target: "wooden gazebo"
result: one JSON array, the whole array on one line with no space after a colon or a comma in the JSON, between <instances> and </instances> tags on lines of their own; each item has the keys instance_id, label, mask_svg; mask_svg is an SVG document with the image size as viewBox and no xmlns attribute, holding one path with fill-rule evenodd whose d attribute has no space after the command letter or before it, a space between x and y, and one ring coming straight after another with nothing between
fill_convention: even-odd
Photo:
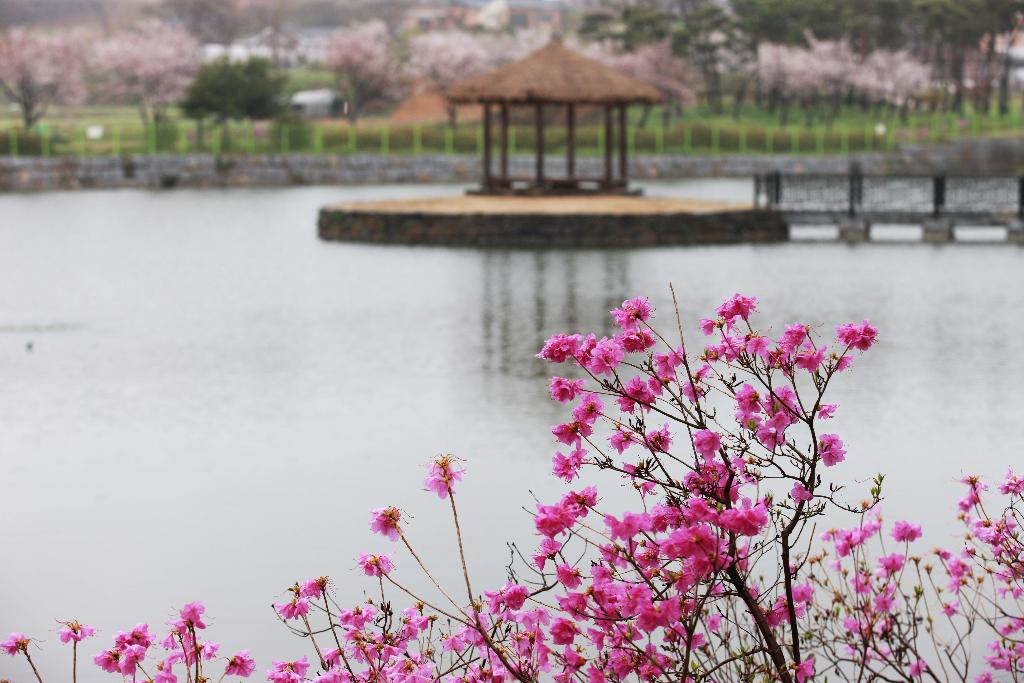
<instances>
[{"instance_id":1,"label":"wooden gazebo","mask_svg":"<svg viewBox=\"0 0 1024 683\"><path fill-rule=\"evenodd\" d=\"M480 194L533 194L628 193L627 108L629 104L658 102L661 98L657 89L567 48L556 38L544 47L518 61L507 64L491 72L472 77L455 84L448 90L448 99L454 103L480 103L483 108L483 170ZM576 151L576 123L578 106L601 107L604 115L604 167L602 177L577 176ZM513 177L509 172L509 113L511 107L532 107L536 134L534 175ZM564 107L566 118L566 176L549 178L545 172L545 110L550 107ZM492 168L493 132L492 109L498 110L500 167L496 175ZM617 147L618 153L618 170L614 169L613 156Z\"/></svg>"}]
</instances>

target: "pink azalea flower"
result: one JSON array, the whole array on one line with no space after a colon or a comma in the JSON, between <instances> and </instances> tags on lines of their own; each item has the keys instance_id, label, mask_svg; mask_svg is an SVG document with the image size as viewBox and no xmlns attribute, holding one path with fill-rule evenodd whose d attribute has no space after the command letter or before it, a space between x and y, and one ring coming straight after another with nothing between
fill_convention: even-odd
<instances>
[{"instance_id":1,"label":"pink azalea flower","mask_svg":"<svg viewBox=\"0 0 1024 683\"><path fill-rule=\"evenodd\" d=\"M559 564L556 568L556 574L560 583L570 590L577 588L581 583L580 571L576 568L565 564Z\"/></svg>"},{"instance_id":2,"label":"pink azalea flower","mask_svg":"<svg viewBox=\"0 0 1024 683\"><path fill-rule=\"evenodd\" d=\"M370 526L371 530L384 536L391 540L398 540L399 536L399 528L398 524L401 518L401 512L395 507L373 509Z\"/></svg>"},{"instance_id":3,"label":"pink azalea flower","mask_svg":"<svg viewBox=\"0 0 1024 683\"><path fill-rule=\"evenodd\" d=\"M749 500L744 500L744 507L727 509L719 515L719 525L723 528L741 535L754 536L767 524L768 520L767 508L762 501L752 506Z\"/></svg>"},{"instance_id":4,"label":"pink azalea flower","mask_svg":"<svg viewBox=\"0 0 1024 683\"><path fill-rule=\"evenodd\" d=\"M575 356L578 350L581 339L580 335L571 335L559 334L551 337L547 340L537 357L545 359L551 362L560 363L565 362L567 359Z\"/></svg>"},{"instance_id":5,"label":"pink azalea flower","mask_svg":"<svg viewBox=\"0 0 1024 683\"><path fill-rule=\"evenodd\" d=\"M584 423L588 425L593 425L601 415L603 410L603 404L599 397L595 394L585 394L579 405L574 408L572 414L575 421Z\"/></svg>"},{"instance_id":6,"label":"pink azalea flower","mask_svg":"<svg viewBox=\"0 0 1024 683\"><path fill-rule=\"evenodd\" d=\"M609 438L611 446L621 455L630 445L636 441L632 433L627 431L622 427L618 427Z\"/></svg>"},{"instance_id":7,"label":"pink azalea flower","mask_svg":"<svg viewBox=\"0 0 1024 683\"><path fill-rule=\"evenodd\" d=\"M1004 495L1009 495L1024 496L1024 476L1015 475L1012 469L1008 469L1007 473L1004 479L997 488Z\"/></svg>"},{"instance_id":8,"label":"pink azalea flower","mask_svg":"<svg viewBox=\"0 0 1024 683\"><path fill-rule=\"evenodd\" d=\"M922 531L920 526L904 521L897 521L892 530L892 537L899 542L914 542L922 536Z\"/></svg>"},{"instance_id":9,"label":"pink azalea flower","mask_svg":"<svg viewBox=\"0 0 1024 683\"><path fill-rule=\"evenodd\" d=\"M93 658L94 663L103 670L108 673L119 673L119 662L121 654L118 649L103 650Z\"/></svg>"},{"instance_id":10,"label":"pink azalea flower","mask_svg":"<svg viewBox=\"0 0 1024 683\"><path fill-rule=\"evenodd\" d=\"M632 331L636 329L640 321L647 321L651 316L653 309L648 299L644 297L636 297L636 298L625 300L620 307L610 311L615 324L625 331Z\"/></svg>"},{"instance_id":11,"label":"pink azalea flower","mask_svg":"<svg viewBox=\"0 0 1024 683\"><path fill-rule=\"evenodd\" d=\"M822 363L826 354L826 347L822 346L817 348L805 348L798 352L794 358L794 365L799 368L806 370L813 373Z\"/></svg>"},{"instance_id":12,"label":"pink azalea flower","mask_svg":"<svg viewBox=\"0 0 1024 683\"><path fill-rule=\"evenodd\" d=\"M789 354L798 347L807 339L809 328L806 324L787 324L785 332L779 339L779 346Z\"/></svg>"},{"instance_id":13,"label":"pink azalea flower","mask_svg":"<svg viewBox=\"0 0 1024 683\"><path fill-rule=\"evenodd\" d=\"M585 367L595 375L612 375L615 369L624 358L624 351L618 342L612 339L602 338L591 351Z\"/></svg>"},{"instance_id":14,"label":"pink azalea flower","mask_svg":"<svg viewBox=\"0 0 1024 683\"><path fill-rule=\"evenodd\" d=\"M66 622L61 622L65 625L58 632L59 638L62 643L75 642L81 642L84 638L95 636L95 629L90 626L82 624L76 620Z\"/></svg>"},{"instance_id":15,"label":"pink azalea flower","mask_svg":"<svg viewBox=\"0 0 1024 683\"><path fill-rule=\"evenodd\" d=\"M658 452L668 452L671 446L672 440L668 425L663 425L660 429L648 431L645 437L645 444L652 450Z\"/></svg>"},{"instance_id":16,"label":"pink azalea flower","mask_svg":"<svg viewBox=\"0 0 1024 683\"><path fill-rule=\"evenodd\" d=\"M461 481L464 470L456 467L454 457L450 455L444 455L437 458L431 463L428 476L425 481L426 488L444 499L451 493L454 483Z\"/></svg>"},{"instance_id":17,"label":"pink azalea flower","mask_svg":"<svg viewBox=\"0 0 1024 683\"><path fill-rule=\"evenodd\" d=\"M796 672L795 672L797 683L803 683L814 678L815 672L815 661L813 656L800 663L796 668Z\"/></svg>"},{"instance_id":18,"label":"pink azalea flower","mask_svg":"<svg viewBox=\"0 0 1024 683\"><path fill-rule=\"evenodd\" d=\"M380 577L388 574L392 571L394 566L392 561L390 555L374 554L368 554L364 553L360 555L358 562L367 576Z\"/></svg>"},{"instance_id":19,"label":"pink azalea flower","mask_svg":"<svg viewBox=\"0 0 1024 683\"><path fill-rule=\"evenodd\" d=\"M705 458L713 458L721 446L721 438L717 433L706 429L695 431L693 437L693 445L698 454Z\"/></svg>"},{"instance_id":20,"label":"pink azalea flower","mask_svg":"<svg viewBox=\"0 0 1024 683\"><path fill-rule=\"evenodd\" d=\"M280 615L285 619L298 619L309 614L309 602L307 597L295 596L292 600L285 602L276 604L275 607Z\"/></svg>"},{"instance_id":21,"label":"pink azalea flower","mask_svg":"<svg viewBox=\"0 0 1024 683\"><path fill-rule=\"evenodd\" d=\"M178 679L173 670L173 663L168 659L157 663L156 668L156 674L153 680L153 683L178 683Z\"/></svg>"},{"instance_id":22,"label":"pink azalea flower","mask_svg":"<svg viewBox=\"0 0 1024 683\"><path fill-rule=\"evenodd\" d=\"M824 464L829 467L833 466L845 460L845 454L844 445L837 435L833 434L824 434L819 437L819 454Z\"/></svg>"},{"instance_id":23,"label":"pink azalea flower","mask_svg":"<svg viewBox=\"0 0 1024 683\"><path fill-rule=\"evenodd\" d=\"M567 455L557 451L552 461L552 471L554 475L567 482L570 482L577 477L587 451L582 449L577 448L570 451Z\"/></svg>"},{"instance_id":24,"label":"pink azalea flower","mask_svg":"<svg viewBox=\"0 0 1024 683\"><path fill-rule=\"evenodd\" d=\"M300 596L312 599L317 599L323 597L330 581L329 577L321 576L305 581L300 588Z\"/></svg>"},{"instance_id":25,"label":"pink azalea flower","mask_svg":"<svg viewBox=\"0 0 1024 683\"><path fill-rule=\"evenodd\" d=\"M565 403L574 400L583 389L584 380L578 380L572 381L561 377L555 376L550 379L549 389L552 399Z\"/></svg>"},{"instance_id":26,"label":"pink azalea flower","mask_svg":"<svg viewBox=\"0 0 1024 683\"><path fill-rule=\"evenodd\" d=\"M5 641L0 642L0 648L7 654L13 656L20 652L26 652L31 639L26 636L22 633L16 632L12 632Z\"/></svg>"},{"instance_id":27,"label":"pink azalea flower","mask_svg":"<svg viewBox=\"0 0 1024 683\"><path fill-rule=\"evenodd\" d=\"M845 346L859 350L864 351L870 348L877 341L878 329L872 326L865 320L861 324L851 323L841 325L836 328L836 332L837 340Z\"/></svg>"},{"instance_id":28,"label":"pink azalea flower","mask_svg":"<svg viewBox=\"0 0 1024 683\"><path fill-rule=\"evenodd\" d=\"M879 558L878 563L885 576L890 576L898 572L903 568L906 559L904 555L897 553L893 553Z\"/></svg>"},{"instance_id":29,"label":"pink azalea flower","mask_svg":"<svg viewBox=\"0 0 1024 683\"><path fill-rule=\"evenodd\" d=\"M182 620L186 625L190 625L194 628L199 629L205 629L205 624L202 620L202 616L205 611L204 605L200 602L191 602L182 607L179 613Z\"/></svg>"},{"instance_id":30,"label":"pink azalea flower","mask_svg":"<svg viewBox=\"0 0 1024 683\"><path fill-rule=\"evenodd\" d=\"M273 683L298 683L302 681L309 667L307 657L303 656L301 659L289 662L277 661L273 661L271 669L267 671L267 680Z\"/></svg>"},{"instance_id":31,"label":"pink azalea flower","mask_svg":"<svg viewBox=\"0 0 1024 683\"><path fill-rule=\"evenodd\" d=\"M792 497L797 503L806 502L812 500L814 496L801 482L795 482L790 493Z\"/></svg>"},{"instance_id":32,"label":"pink azalea flower","mask_svg":"<svg viewBox=\"0 0 1024 683\"><path fill-rule=\"evenodd\" d=\"M817 413L819 418L823 420L830 419L834 416L838 405L832 404L820 404Z\"/></svg>"},{"instance_id":33,"label":"pink azalea flower","mask_svg":"<svg viewBox=\"0 0 1024 683\"><path fill-rule=\"evenodd\" d=\"M716 309L716 313L728 323L738 317L748 321L750 315L757 310L757 298L744 296L737 293L727 300Z\"/></svg>"},{"instance_id":34,"label":"pink azalea flower","mask_svg":"<svg viewBox=\"0 0 1024 683\"><path fill-rule=\"evenodd\" d=\"M242 650L231 657L227 664L225 671L225 675L230 675L239 676L245 678L249 677L255 671L255 661L250 655L248 650Z\"/></svg>"}]
</instances>

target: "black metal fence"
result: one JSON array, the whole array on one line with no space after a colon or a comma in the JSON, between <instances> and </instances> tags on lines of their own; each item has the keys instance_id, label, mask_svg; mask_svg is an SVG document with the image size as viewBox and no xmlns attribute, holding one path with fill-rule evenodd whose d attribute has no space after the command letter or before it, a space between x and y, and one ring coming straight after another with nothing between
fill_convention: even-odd
<instances>
[{"instance_id":1,"label":"black metal fence","mask_svg":"<svg viewBox=\"0 0 1024 683\"><path fill-rule=\"evenodd\" d=\"M755 206L793 213L862 215L869 214L919 216L1014 216L1024 219L1024 176L965 176L945 175L923 176L879 176L863 175L855 166L847 175L816 175L769 173L755 176Z\"/></svg>"}]
</instances>

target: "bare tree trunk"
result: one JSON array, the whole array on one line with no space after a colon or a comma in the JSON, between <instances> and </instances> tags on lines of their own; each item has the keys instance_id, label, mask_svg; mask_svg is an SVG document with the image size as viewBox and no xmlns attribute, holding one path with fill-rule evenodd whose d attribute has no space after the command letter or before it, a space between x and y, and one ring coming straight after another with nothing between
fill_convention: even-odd
<instances>
[{"instance_id":1,"label":"bare tree trunk","mask_svg":"<svg viewBox=\"0 0 1024 683\"><path fill-rule=\"evenodd\" d=\"M956 112L962 114L964 110L964 68L965 56L963 46L958 45L953 48L954 52L951 67L955 87L952 108Z\"/></svg>"},{"instance_id":2,"label":"bare tree trunk","mask_svg":"<svg viewBox=\"0 0 1024 683\"><path fill-rule=\"evenodd\" d=\"M1006 35L1005 48L1000 72L999 83L998 100L999 114L1004 115L1009 114L1009 84L1012 65L1011 51L1010 50L1017 36L1017 30L1015 29Z\"/></svg>"}]
</instances>

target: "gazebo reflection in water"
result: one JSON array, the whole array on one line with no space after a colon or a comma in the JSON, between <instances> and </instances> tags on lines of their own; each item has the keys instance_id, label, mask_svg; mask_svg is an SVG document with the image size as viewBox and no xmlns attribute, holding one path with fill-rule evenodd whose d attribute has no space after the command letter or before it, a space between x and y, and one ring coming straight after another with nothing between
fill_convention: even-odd
<instances>
[{"instance_id":1,"label":"gazebo reflection in water","mask_svg":"<svg viewBox=\"0 0 1024 683\"><path fill-rule=\"evenodd\" d=\"M484 378L489 382L500 375L534 379L551 375L551 365L535 357L545 339L557 332L596 332L598 336L614 334L611 318L607 312L618 306L631 292L628 252L620 250L603 250L580 252L573 250L486 250L479 251L479 286L472 289L479 305Z\"/></svg>"},{"instance_id":2,"label":"gazebo reflection in water","mask_svg":"<svg viewBox=\"0 0 1024 683\"><path fill-rule=\"evenodd\" d=\"M649 84L628 76L565 47L557 37L547 45L524 58L483 74L462 81L449 88L448 97L452 103L477 103L483 106L483 170L481 187L474 193L543 195L596 193L607 194L639 194L628 187L627 109L630 104L652 104L661 100L658 90ZM595 178L577 175L576 150L577 107L598 107L604 110L604 174ZM533 109L535 136L535 161L533 176L512 176L509 170L509 142L510 110L513 106ZM545 166L545 114L555 107L564 108L566 131L565 176L548 177ZM492 167L494 115L496 109L498 120L499 169L496 174ZM618 153L617 173L613 159L616 148Z\"/></svg>"}]
</instances>

